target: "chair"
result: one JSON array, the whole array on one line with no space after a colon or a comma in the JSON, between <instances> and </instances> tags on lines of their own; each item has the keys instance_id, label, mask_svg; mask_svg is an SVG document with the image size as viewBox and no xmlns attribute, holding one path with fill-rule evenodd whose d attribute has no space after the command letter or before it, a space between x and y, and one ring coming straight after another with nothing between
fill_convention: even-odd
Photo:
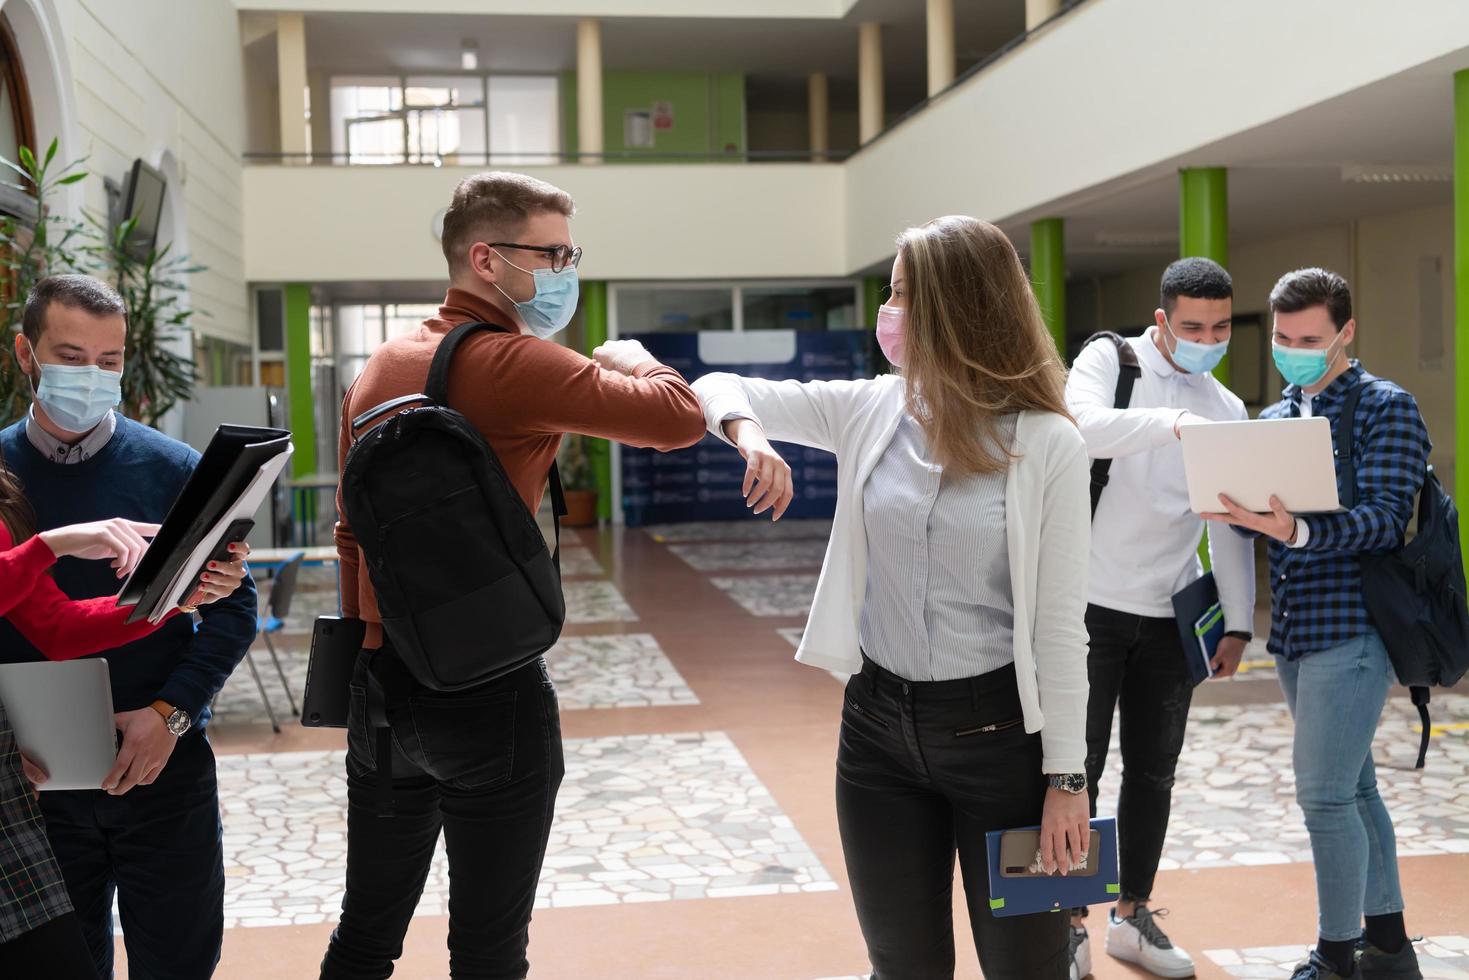
<instances>
[{"instance_id":1,"label":"chair","mask_svg":"<svg viewBox=\"0 0 1469 980\"><path fill-rule=\"evenodd\" d=\"M287 696L292 716L299 716L299 711L271 637L283 629L291 606L299 571L305 556L303 552L297 552L286 561L275 574L268 604L268 615L258 618L258 633L265 643ZM274 732L279 734L281 730L258 669L254 663L251 652L247 650L245 659L254 679Z\"/></svg>"}]
</instances>

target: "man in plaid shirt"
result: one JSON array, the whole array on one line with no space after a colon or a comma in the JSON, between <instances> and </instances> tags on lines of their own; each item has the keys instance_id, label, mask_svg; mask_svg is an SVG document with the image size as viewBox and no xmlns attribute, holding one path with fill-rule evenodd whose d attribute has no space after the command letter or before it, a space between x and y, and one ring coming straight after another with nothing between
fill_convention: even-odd
<instances>
[{"instance_id":1,"label":"man in plaid shirt","mask_svg":"<svg viewBox=\"0 0 1469 980\"><path fill-rule=\"evenodd\" d=\"M1221 497L1228 514L1210 515L1252 534L1268 536L1273 613L1269 650L1276 655L1282 688L1296 724L1293 752L1297 796L1310 835L1318 890L1319 940L1308 961L1298 966L1292 980L1342 980L1421 977L1413 948L1406 938L1393 825L1377 789L1370 746L1394 675L1384 644L1366 614L1359 557L1400 548L1425 476L1431 442L1414 398L1394 383L1376 379L1344 354L1356 334L1349 287L1342 276L1313 267L1288 273L1275 285L1270 298L1274 322L1274 361L1288 384L1281 401L1262 412L1262 419L1325 417L1336 427L1348 391L1365 383L1354 417L1355 507L1345 512L1294 516L1272 497L1272 514L1252 514ZM1359 938L1365 942L1359 963L1355 953Z\"/></svg>"}]
</instances>

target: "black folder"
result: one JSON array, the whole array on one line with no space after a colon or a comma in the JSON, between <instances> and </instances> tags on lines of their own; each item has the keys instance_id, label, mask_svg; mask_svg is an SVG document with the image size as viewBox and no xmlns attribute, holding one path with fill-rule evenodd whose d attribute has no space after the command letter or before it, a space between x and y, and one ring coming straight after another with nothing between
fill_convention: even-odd
<instances>
[{"instance_id":1,"label":"black folder","mask_svg":"<svg viewBox=\"0 0 1469 980\"><path fill-rule=\"evenodd\" d=\"M290 450L290 431L281 429L227 424L219 426L198 463L162 523L159 532L119 594L118 604L135 606L126 622L133 623L146 619L158 605L182 568L204 539L237 504L262 466ZM203 571L203 567L191 570L194 580ZM212 542L218 548L230 542Z\"/></svg>"},{"instance_id":2,"label":"black folder","mask_svg":"<svg viewBox=\"0 0 1469 980\"><path fill-rule=\"evenodd\" d=\"M1217 635L1222 632L1222 627L1213 630L1204 638L1195 629L1205 616L1221 603L1214 574L1209 572L1173 596L1172 601L1184 655L1191 678L1195 687L1212 676L1208 664L1217 649ZM1201 642L1206 647L1207 661L1201 651ZM1212 648L1208 648L1212 640Z\"/></svg>"}]
</instances>

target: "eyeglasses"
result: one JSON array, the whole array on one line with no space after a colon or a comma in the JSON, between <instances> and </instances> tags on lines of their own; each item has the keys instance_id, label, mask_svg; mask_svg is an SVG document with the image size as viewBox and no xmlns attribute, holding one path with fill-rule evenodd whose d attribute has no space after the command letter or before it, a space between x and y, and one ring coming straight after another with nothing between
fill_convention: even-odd
<instances>
[{"instance_id":1,"label":"eyeglasses","mask_svg":"<svg viewBox=\"0 0 1469 980\"><path fill-rule=\"evenodd\" d=\"M537 252L548 255L550 259L550 267L553 272L561 272L569 265L574 268L578 266L583 253L581 247L569 247L565 245L545 246L537 246L505 242L487 243L492 248L509 248Z\"/></svg>"}]
</instances>

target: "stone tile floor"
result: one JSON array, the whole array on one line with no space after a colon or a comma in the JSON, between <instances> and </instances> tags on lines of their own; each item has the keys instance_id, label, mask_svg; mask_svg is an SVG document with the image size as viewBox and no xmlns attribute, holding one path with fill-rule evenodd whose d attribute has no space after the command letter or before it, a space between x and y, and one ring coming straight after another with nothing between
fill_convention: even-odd
<instances>
[{"instance_id":1,"label":"stone tile floor","mask_svg":"<svg viewBox=\"0 0 1469 980\"><path fill-rule=\"evenodd\" d=\"M1278 980L1289 975L1290 971L1308 955L1308 947L1300 945L1238 949L1206 950L1204 955L1230 975L1245 980ZM1425 980L1469 980L1469 935L1426 937L1415 945L1420 967Z\"/></svg>"},{"instance_id":2,"label":"stone tile floor","mask_svg":"<svg viewBox=\"0 0 1469 980\"><path fill-rule=\"evenodd\" d=\"M836 890L833 881L727 736L717 731L567 740L566 771L537 897L538 907L661 901ZM224 828L227 927L308 924L333 920L339 910L345 865L346 795L342 751L224 755L218 761ZM417 915L446 915L448 888L447 865L441 842L434 858Z\"/></svg>"}]
</instances>

